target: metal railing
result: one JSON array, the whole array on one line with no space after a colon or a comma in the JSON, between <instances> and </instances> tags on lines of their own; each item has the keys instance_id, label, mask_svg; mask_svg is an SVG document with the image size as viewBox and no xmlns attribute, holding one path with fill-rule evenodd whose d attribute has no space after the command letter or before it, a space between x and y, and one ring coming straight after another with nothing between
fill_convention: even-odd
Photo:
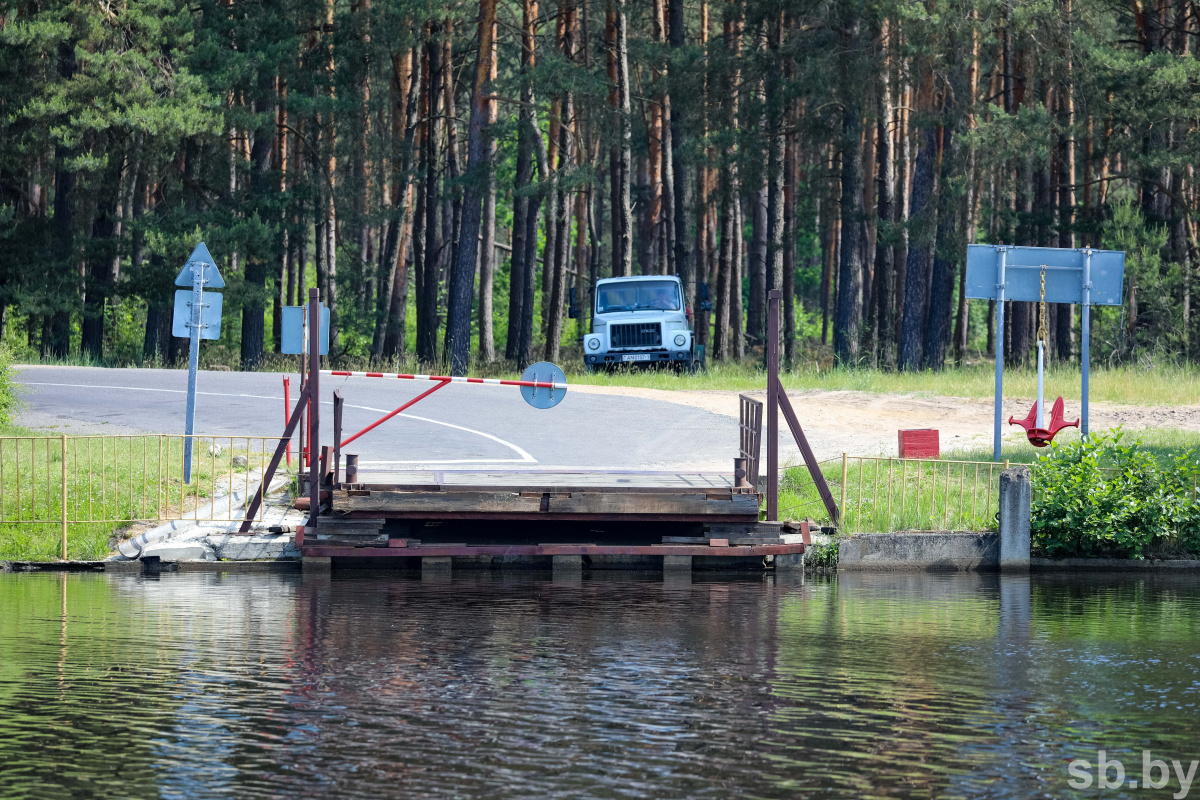
<instances>
[{"instance_id":1,"label":"metal railing","mask_svg":"<svg viewBox=\"0 0 1200 800\"><path fill-rule=\"evenodd\" d=\"M0 437L0 526L60 526L61 558L67 558L69 532L72 526L118 525L141 521L188 520L230 522L242 520L244 500L261 485L269 458L280 440L279 436L192 436L194 451L191 483L183 483L183 458L186 435L20 436Z\"/></svg>"},{"instance_id":2,"label":"metal railing","mask_svg":"<svg viewBox=\"0 0 1200 800\"><path fill-rule=\"evenodd\" d=\"M982 530L994 527L998 504L998 481L1000 473L1009 466L1009 461L995 462L855 456L843 454L841 467L840 504L842 511L844 532L886 532L900 530Z\"/></svg>"},{"instance_id":3,"label":"metal railing","mask_svg":"<svg viewBox=\"0 0 1200 800\"><path fill-rule=\"evenodd\" d=\"M747 459L747 478L751 486L758 488L759 481L763 409L762 402L742 394L739 398L739 457Z\"/></svg>"},{"instance_id":4,"label":"metal railing","mask_svg":"<svg viewBox=\"0 0 1200 800\"><path fill-rule=\"evenodd\" d=\"M841 514L839 530L844 533L952 530L985 530L994 528L998 504L998 482L1000 473L1010 465L1008 461L999 462L944 459L908 459L893 457L852 456L843 453L840 458L826 460L820 463L821 471L833 486ZM810 515L820 519L826 515L811 479L801 466L786 469L781 477L781 518L802 518Z\"/></svg>"}]
</instances>

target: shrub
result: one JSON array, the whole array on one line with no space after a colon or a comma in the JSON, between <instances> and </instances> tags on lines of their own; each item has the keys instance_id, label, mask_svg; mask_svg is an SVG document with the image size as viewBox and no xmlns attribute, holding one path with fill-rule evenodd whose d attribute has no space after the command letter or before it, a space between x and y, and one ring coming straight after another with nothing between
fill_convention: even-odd
<instances>
[{"instance_id":1,"label":"shrub","mask_svg":"<svg viewBox=\"0 0 1200 800\"><path fill-rule=\"evenodd\" d=\"M5 347L0 343L0 431L11 426L13 418L19 406L19 399L16 392L15 383L15 373L11 365L11 356Z\"/></svg>"},{"instance_id":2,"label":"shrub","mask_svg":"<svg viewBox=\"0 0 1200 800\"><path fill-rule=\"evenodd\" d=\"M1033 474L1033 496L1031 530L1033 549L1048 557L1120 557L1145 558L1148 554L1164 556L1200 552L1200 506L1195 499L1195 481L1200 472L1200 453L1194 448L1159 456L1139 447L1138 442L1126 443L1119 429L1108 434L1095 434L1052 449L1037 460Z\"/></svg>"}]
</instances>

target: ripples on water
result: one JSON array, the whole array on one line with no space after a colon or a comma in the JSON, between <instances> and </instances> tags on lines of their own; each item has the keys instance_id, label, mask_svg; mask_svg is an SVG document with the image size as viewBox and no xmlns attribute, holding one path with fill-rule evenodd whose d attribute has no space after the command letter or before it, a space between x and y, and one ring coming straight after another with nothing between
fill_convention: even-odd
<instances>
[{"instance_id":1,"label":"ripples on water","mask_svg":"<svg viewBox=\"0 0 1200 800\"><path fill-rule=\"evenodd\" d=\"M1060 797L1068 794L1066 763L1105 748L1139 770L1141 749L1187 762L1200 756L1196 725L1200 688L1200 583L1197 579L999 579L993 576L853 576L784 584L765 577L665 582L657 577L611 575L559 583L544 576L459 574L441 583L400 576L227 576L180 574L155 578L45 574L0 576L0 796L6 797L680 797Z\"/></svg>"}]
</instances>

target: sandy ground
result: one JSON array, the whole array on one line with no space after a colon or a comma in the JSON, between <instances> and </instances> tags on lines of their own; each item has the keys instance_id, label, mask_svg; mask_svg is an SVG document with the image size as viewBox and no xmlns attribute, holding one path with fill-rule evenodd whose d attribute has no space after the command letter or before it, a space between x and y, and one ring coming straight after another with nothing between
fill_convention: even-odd
<instances>
[{"instance_id":1,"label":"sandy ground","mask_svg":"<svg viewBox=\"0 0 1200 800\"><path fill-rule=\"evenodd\" d=\"M811 390L788 393L813 450L821 460L840 457L842 451L855 455L898 455L898 429L938 428L942 450L979 449L990 450L994 407L990 400L948 397L842 391ZM1200 431L1200 405L1167 407L1090 403L1089 426L1094 433L1121 425L1126 429L1163 428ZM739 413L738 391L673 391L639 388L573 385L570 392L632 396L691 406L736 419ZM1022 428L1007 425L1008 416L1025 417L1033 403L1033 398L1009 398L1004 405L1004 440L1018 446L1025 441ZM796 462L800 454L786 433L786 422L782 421L781 457ZM1068 421L1079 416L1078 398L1066 397L1066 410ZM1065 440L1079 435L1073 427L1060 433ZM765 400L765 391L745 393L760 400Z\"/></svg>"}]
</instances>

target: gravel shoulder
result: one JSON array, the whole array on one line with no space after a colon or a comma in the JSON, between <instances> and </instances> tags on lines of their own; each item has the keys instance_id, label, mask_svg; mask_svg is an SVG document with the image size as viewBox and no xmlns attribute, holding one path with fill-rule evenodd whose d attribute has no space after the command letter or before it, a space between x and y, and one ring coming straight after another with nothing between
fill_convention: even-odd
<instances>
[{"instance_id":1,"label":"gravel shoulder","mask_svg":"<svg viewBox=\"0 0 1200 800\"><path fill-rule=\"evenodd\" d=\"M822 459L839 457L842 451L857 455L897 455L897 431L901 429L938 428L943 450L990 449L994 404L986 399L842 391L808 390L788 393L815 452ZM1120 426L1128 430L1165 428L1200 432L1200 405L1166 406L1127 405L1095 402L1090 404L1090 427L1094 432ZM572 385L572 392L635 397L689 406L736 419L739 412L739 391L672 391L640 388ZM1006 424L1009 416L1025 417L1035 398L1007 398L1003 411ZM1017 444L1024 440L1022 429L1004 424L1005 439ZM1068 419L1079 416L1078 397L1065 397ZM765 402L766 391L744 393ZM1060 435L1067 438L1078 436L1076 429L1067 429ZM784 451L792 443L785 432Z\"/></svg>"}]
</instances>

